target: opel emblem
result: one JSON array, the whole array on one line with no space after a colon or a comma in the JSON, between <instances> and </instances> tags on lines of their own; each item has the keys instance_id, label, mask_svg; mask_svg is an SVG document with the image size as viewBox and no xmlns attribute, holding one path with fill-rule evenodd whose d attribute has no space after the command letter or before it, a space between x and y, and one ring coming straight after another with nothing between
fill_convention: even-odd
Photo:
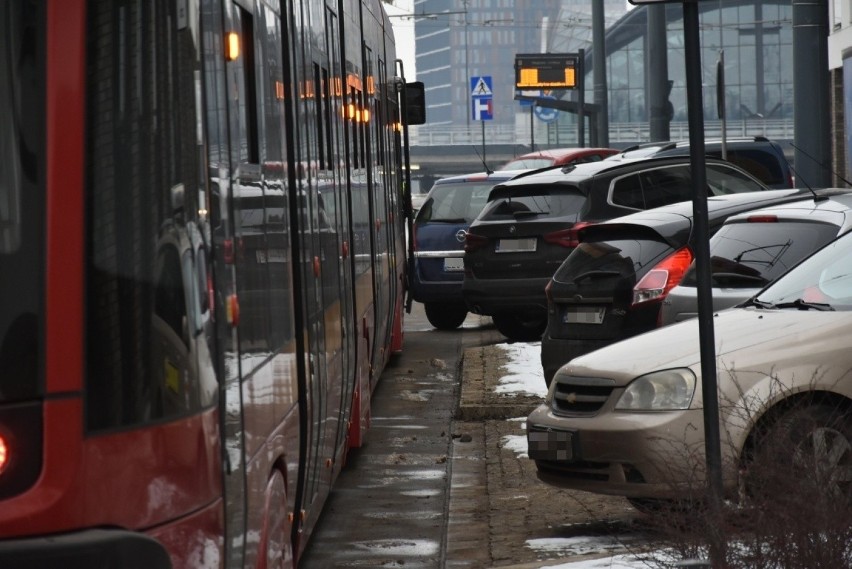
<instances>
[{"instance_id":1,"label":"opel emblem","mask_svg":"<svg viewBox=\"0 0 852 569\"><path fill-rule=\"evenodd\" d=\"M460 229L455 235L456 240L462 244L465 240L466 232L464 229Z\"/></svg>"}]
</instances>

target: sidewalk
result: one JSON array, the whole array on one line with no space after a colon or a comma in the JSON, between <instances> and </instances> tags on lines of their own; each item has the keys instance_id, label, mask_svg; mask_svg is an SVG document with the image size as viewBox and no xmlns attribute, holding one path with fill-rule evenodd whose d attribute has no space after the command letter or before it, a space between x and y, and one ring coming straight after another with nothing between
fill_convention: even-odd
<instances>
[{"instance_id":1,"label":"sidewalk","mask_svg":"<svg viewBox=\"0 0 852 569\"><path fill-rule=\"evenodd\" d=\"M460 397L452 431L449 512L446 559L446 567L531 569L612 556L614 550L624 551L619 534L630 531L635 512L624 499L556 489L537 480L534 463L526 457L525 420L530 411L542 401L542 397L521 393L498 393L498 383L506 374L510 360L505 346L485 345L465 349L459 371ZM494 331L485 326L483 334Z\"/></svg>"}]
</instances>

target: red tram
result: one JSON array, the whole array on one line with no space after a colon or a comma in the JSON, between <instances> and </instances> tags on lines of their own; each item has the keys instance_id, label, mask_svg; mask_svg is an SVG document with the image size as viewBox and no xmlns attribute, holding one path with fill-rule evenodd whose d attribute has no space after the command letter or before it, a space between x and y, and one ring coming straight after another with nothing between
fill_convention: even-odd
<instances>
[{"instance_id":1,"label":"red tram","mask_svg":"<svg viewBox=\"0 0 852 569\"><path fill-rule=\"evenodd\" d=\"M0 568L135 568L295 567L350 448L359 445L370 418L370 393L393 351L401 349L405 266L406 93L411 93L396 59L390 23L379 0L19 0L0 3L0 333Z\"/></svg>"}]
</instances>

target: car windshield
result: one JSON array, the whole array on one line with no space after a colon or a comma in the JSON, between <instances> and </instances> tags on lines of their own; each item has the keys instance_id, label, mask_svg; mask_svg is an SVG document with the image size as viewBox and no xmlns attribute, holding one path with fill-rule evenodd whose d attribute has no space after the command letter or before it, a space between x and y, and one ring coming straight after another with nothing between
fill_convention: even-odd
<instances>
[{"instance_id":1,"label":"car windshield","mask_svg":"<svg viewBox=\"0 0 852 569\"><path fill-rule=\"evenodd\" d=\"M751 303L764 308L780 308L832 310L852 310L852 234L847 234L832 242L802 262L760 293Z\"/></svg>"},{"instance_id":2,"label":"car windshield","mask_svg":"<svg viewBox=\"0 0 852 569\"><path fill-rule=\"evenodd\" d=\"M495 182L485 181L474 183L469 182L449 183L435 185L428 196L427 200L418 213L417 222L437 222L470 223L479 213L487 201L488 195Z\"/></svg>"},{"instance_id":3,"label":"car windshield","mask_svg":"<svg viewBox=\"0 0 852 569\"><path fill-rule=\"evenodd\" d=\"M788 270L802 259L834 238L837 232L837 226L823 223L793 222L759 223L747 223L737 222L724 225L710 241L711 263L711 279L714 286L726 288L761 288ZM694 264L684 277L681 286L697 286Z\"/></svg>"}]
</instances>

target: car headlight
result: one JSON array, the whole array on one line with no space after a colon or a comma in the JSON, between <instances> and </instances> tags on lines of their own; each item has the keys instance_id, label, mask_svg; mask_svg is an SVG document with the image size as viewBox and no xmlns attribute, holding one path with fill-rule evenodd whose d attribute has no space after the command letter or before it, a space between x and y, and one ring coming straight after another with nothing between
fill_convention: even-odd
<instances>
[{"instance_id":1,"label":"car headlight","mask_svg":"<svg viewBox=\"0 0 852 569\"><path fill-rule=\"evenodd\" d=\"M695 391L696 379L695 374L689 369L682 368L654 372L637 378L630 383L616 404L616 410L631 410L654 411L688 409Z\"/></svg>"}]
</instances>

